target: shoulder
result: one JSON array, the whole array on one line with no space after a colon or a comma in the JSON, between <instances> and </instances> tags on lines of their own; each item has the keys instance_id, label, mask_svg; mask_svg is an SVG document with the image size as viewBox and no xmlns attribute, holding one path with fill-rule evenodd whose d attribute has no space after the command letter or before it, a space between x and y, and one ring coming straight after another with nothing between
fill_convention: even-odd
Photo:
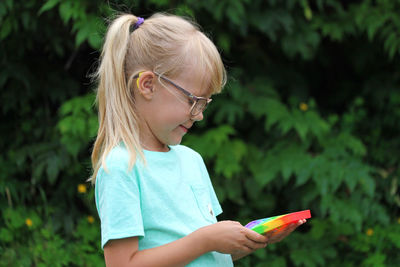
<instances>
[{"instance_id":1,"label":"shoulder","mask_svg":"<svg viewBox=\"0 0 400 267\"><path fill-rule=\"evenodd\" d=\"M96 186L103 184L109 186L112 184L130 183L135 182L136 178L136 172L129 166L131 156L128 150L123 146L115 146L106 156L105 161L99 169L96 178ZM133 166L134 170L136 167L136 162Z\"/></svg>"},{"instance_id":2,"label":"shoulder","mask_svg":"<svg viewBox=\"0 0 400 267\"><path fill-rule=\"evenodd\" d=\"M130 154L126 147L120 145L113 148L107 155L105 161L106 166L109 167L113 167L117 168L120 167L125 169L128 168L131 155Z\"/></svg>"},{"instance_id":3,"label":"shoulder","mask_svg":"<svg viewBox=\"0 0 400 267\"><path fill-rule=\"evenodd\" d=\"M186 146L182 145L178 145L173 147L181 162L187 166L191 166L192 168L196 168L205 169L206 167L205 163L202 157L199 153L192 149Z\"/></svg>"},{"instance_id":4,"label":"shoulder","mask_svg":"<svg viewBox=\"0 0 400 267\"><path fill-rule=\"evenodd\" d=\"M201 160L202 162L202 158L200 154L194 150L186 146L182 145L175 145L177 146L172 146L176 153L185 157L196 158Z\"/></svg>"},{"instance_id":5,"label":"shoulder","mask_svg":"<svg viewBox=\"0 0 400 267\"><path fill-rule=\"evenodd\" d=\"M99 174L100 173L124 172L128 174L132 174L133 169L137 169L138 167L143 165L140 159L138 154L132 156L136 157L132 166L131 160L132 154L126 147L122 145L118 145L110 150L110 151L106 156L99 170Z\"/></svg>"},{"instance_id":6,"label":"shoulder","mask_svg":"<svg viewBox=\"0 0 400 267\"><path fill-rule=\"evenodd\" d=\"M132 153L125 145L121 144L117 146L116 146L110 150L110 152L106 155L104 164L105 163L108 167L108 165L113 166L126 167L130 166L131 160L133 156L134 161L133 162L133 166L139 165L143 165L143 161L144 159L139 152Z\"/></svg>"}]
</instances>

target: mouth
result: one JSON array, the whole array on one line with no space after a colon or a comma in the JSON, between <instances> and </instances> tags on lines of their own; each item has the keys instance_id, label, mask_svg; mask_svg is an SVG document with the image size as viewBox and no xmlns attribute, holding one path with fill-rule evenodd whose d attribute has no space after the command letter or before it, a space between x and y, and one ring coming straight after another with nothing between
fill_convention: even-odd
<instances>
[{"instance_id":1,"label":"mouth","mask_svg":"<svg viewBox=\"0 0 400 267\"><path fill-rule=\"evenodd\" d=\"M184 127L186 126L180 125L180 127L185 133L188 132L189 128Z\"/></svg>"}]
</instances>

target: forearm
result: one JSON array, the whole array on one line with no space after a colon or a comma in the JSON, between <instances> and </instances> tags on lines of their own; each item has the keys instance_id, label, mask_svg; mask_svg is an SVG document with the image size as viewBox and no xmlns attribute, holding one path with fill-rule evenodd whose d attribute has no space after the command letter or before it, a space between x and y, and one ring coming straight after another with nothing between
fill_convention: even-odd
<instances>
[{"instance_id":1,"label":"forearm","mask_svg":"<svg viewBox=\"0 0 400 267\"><path fill-rule=\"evenodd\" d=\"M184 266L195 259L204 254L210 251L207 247L205 238L200 234L199 230L182 238L170 243L157 247L149 249L142 250L137 252L131 256L129 266L137 266L150 267L155 266L159 267L176 266Z\"/></svg>"},{"instance_id":2,"label":"forearm","mask_svg":"<svg viewBox=\"0 0 400 267\"><path fill-rule=\"evenodd\" d=\"M104 246L104 253L107 267L133 267L138 266L143 267L150 267L154 266L158 267L179 266L183 266L194 260L204 254L211 251L216 251L223 254L231 254L235 260L249 254L259 248L266 247L267 238L247 228L243 227L240 223L232 221L223 221L203 227L188 235L182 238L162 246L143 250L139 250L138 236L135 237L112 240Z\"/></svg>"}]
</instances>

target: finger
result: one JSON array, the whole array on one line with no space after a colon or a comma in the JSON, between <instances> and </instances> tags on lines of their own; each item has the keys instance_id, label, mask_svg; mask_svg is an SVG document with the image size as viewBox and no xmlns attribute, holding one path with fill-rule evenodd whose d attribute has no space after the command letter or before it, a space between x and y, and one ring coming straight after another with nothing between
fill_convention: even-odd
<instances>
[{"instance_id":1,"label":"finger","mask_svg":"<svg viewBox=\"0 0 400 267\"><path fill-rule=\"evenodd\" d=\"M268 241L268 237L264 235L258 234L258 233L254 231L244 227L246 230L245 229L245 234L248 239L258 243L266 243Z\"/></svg>"},{"instance_id":2,"label":"finger","mask_svg":"<svg viewBox=\"0 0 400 267\"><path fill-rule=\"evenodd\" d=\"M291 233L288 232L282 232L272 237L269 241L270 244L276 243L281 241L285 238Z\"/></svg>"},{"instance_id":3,"label":"finger","mask_svg":"<svg viewBox=\"0 0 400 267\"><path fill-rule=\"evenodd\" d=\"M299 220L297 224L300 225L304 224L307 220L305 219L301 220Z\"/></svg>"},{"instance_id":4,"label":"finger","mask_svg":"<svg viewBox=\"0 0 400 267\"><path fill-rule=\"evenodd\" d=\"M291 232L295 230L296 228L302 224L299 220L298 222L289 224L286 228L285 230Z\"/></svg>"},{"instance_id":5,"label":"finger","mask_svg":"<svg viewBox=\"0 0 400 267\"><path fill-rule=\"evenodd\" d=\"M284 229L283 228L282 234L285 235L285 234L287 235L294 231L299 225L297 223L293 223L289 225Z\"/></svg>"},{"instance_id":6,"label":"finger","mask_svg":"<svg viewBox=\"0 0 400 267\"><path fill-rule=\"evenodd\" d=\"M249 254L253 252L254 250L253 248L248 245L243 245L243 247L241 249L242 254L243 252L247 254Z\"/></svg>"},{"instance_id":7,"label":"finger","mask_svg":"<svg viewBox=\"0 0 400 267\"><path fill-rule=\"evenodd\" d=\"M284 225L278 228L268 232L266 235L266 236L270 238L274 236L279 235L279 236L283 234L290 233L296 229L296 228L302 224L303 224L302 220L297 221L299 222L294 223L290 223L286 225Z\"/></svg>"},{"instance_id":8,"label":"finger","mask_svg":"<svg viewBox=\"0 0 400 267\"><path fill-rule=\"evenodd\" d=\"M247 237L247 241L245 245L253 250L255 250L266 247L268 242L268 238L266 236L262 235L259 234L251 230L247 233L250 235L245 237Z\"/></svg>"},{"instance_id":9,"label":"finger","mask_svg":"<svg viewBox=\"0 0 400 267\"><path fill-rule=\"evenodd\" d=\"M277 228L271 232L271 237L273 237L277 235L281 235L281 233L287 231L289 226L290 226L288 223L287 225L279 226L281 227Z\"/></svg>"},{"instance_id":10,"label":"finger","mask_svg":"<svg viewBox=\"0 0 400 267\"><path fill-rule=\"evenodd\" d=\"M269 231L263 235L265 236L269 239L268 240L274 236L278 231L279 230L276 229Z\"/></svg>"},{"instance_id":11,"label":"finger","mask_svg":"<svg viewBox=\"0 0 400 267\"><path fill-rule=\"evenodd\" d=\"M282 229L276 232L270 237L269 241L270 243L274 243L279 242L286 237L292 232L296 229L297 226L295 224L293 225L288 225Z\"/></svg>"},{"instance_id":12,"label":"finger","mask_svg":"<svg viewBox=\"0 0 400 267\"><path fill-rule=\"evenodd\" d=\"M270 244L279 242L285 238L291 233L298 227L306 222L305 218L304 220L299 220L298 222L289 224L280 228L275 231L271 231L271 234L267 237L269 237L269 242Z\"/></svg>"},{"instance_id":13,"label":"finger","mask_svg":"<svg viewBox=\"0 0 400 267\"><path fill-rule=\"evenodd\" d=\"M292 232L295 230L301 225L305 223L305 220L299 220L298 222L290 224L285 230L285 232L291 233Z\"/></svg>"},{"instance_id":14,"label":"finger","mask_svg":"<svg viewBox=\"0 0 400 267\"><path fill-rule=\"evenodd\" d=\"M262 248L265 248L267 246L267 242L263 243L259 242L256 242L249 240L249 242L248 242L244 245L254 251L255 250Z\"/></svg>"}]
</instances>

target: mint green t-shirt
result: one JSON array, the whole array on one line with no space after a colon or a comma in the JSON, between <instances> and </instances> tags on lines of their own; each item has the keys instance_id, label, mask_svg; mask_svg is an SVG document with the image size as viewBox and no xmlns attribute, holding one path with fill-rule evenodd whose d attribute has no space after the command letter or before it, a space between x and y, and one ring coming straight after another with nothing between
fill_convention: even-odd
<instances>
[{"instance_id":1,"label":"mint green t-shirt","mask_svg":"<svg viewBox=\"0 0 400 267\"><path fill-rule=\"evenodd\" d=\"M200 155L191 149L182 145L170 146L170 151L164 152L145 151L146 165L141 160L137 160L133 168L129 172L129 154L126 148L122 145L113 149L106 158L106 170L100 167L96 180L95 193L96 205L101 222L101 244L102 248L109 240L139 236L139 250L157 247L181 238L204 226L212 224L217 222L216 218L222 211L212 185L204 163ZM198 266L233 266L231 255L211 252L201 256L186 266Z\"/></svg>"}]
</instances>

